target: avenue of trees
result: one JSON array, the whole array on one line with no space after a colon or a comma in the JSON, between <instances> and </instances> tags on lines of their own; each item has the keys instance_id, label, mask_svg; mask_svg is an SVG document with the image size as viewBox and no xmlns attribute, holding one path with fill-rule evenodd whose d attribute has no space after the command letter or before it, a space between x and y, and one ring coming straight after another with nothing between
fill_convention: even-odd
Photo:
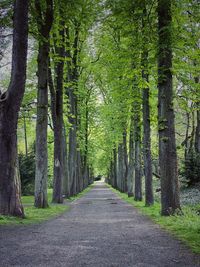
<instances>
[{"instance_id":1,"label":"avenue of trees","mask_svg":"<svg viewBox=\"0 0 200 267\"><path fill-rule=\"evenodd\" d=\"M53 187L53 203L62 203L64 196L68 198L77 194L87 187L93 180L94 176L100 174L106 177L109 184L140 202L144 195L146 207L154 204L155 181L159 181L161 194L161 215L170 215L181 211L179 195L180 184L194 185L200 182L200 131L199 44L199 0L185 0L181 1L169 0L130 0L124 1L112 0L28 0L3 0L0 4L0 71L0 80L1 92L0 99L0 214L25 217L21 200L21 193L35 193L35 208L48 208L47 188ZM12 61L10 69L8 61Z\"/></svg>"}]
</instances>

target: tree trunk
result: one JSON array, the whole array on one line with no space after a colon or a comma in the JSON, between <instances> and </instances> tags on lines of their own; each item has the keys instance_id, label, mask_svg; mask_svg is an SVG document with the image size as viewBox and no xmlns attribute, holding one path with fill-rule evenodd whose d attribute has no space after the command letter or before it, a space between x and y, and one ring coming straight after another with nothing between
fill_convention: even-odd
<instances>
[{"instance_id":1,"label":"tree trunk","mask_svg":"<svg viewBox=\"0 0 200 267\"><path fill-rule=\"evenodd\" d=\"M48 115L48 94L47 83L48 61L49 48L48 44L44 43L39 45L38 64L38 85L37 106L37 110L36 133L36 162L35 185L35 207L41 208L45 208L48 206L47 193L47 187L48 165L47 137Z\"/></svg>"},{"instance_id":2,"label":"tree trunk","mask_svg":"<svg viewBox=\"0 0 200 267\"><path fill-rule=\"evenodd\" d=\"M76 130L77 132L76 117L76 113L77 115L76 108L76 97L74 93L72 88L70 88L69 91L70 112L69 117L69 122L71 126L69 132L69 165L70 191L70 195L76 195L76 191L77 175L77 167L76 169L77 161L77 135Z\"/></svg>"},{"instance_id":3,"label":"tree trunk","mask_svg":"<svg viewBox=\"0 0 200 267\"><path fill-rule=\"evenodd\" d=\"M77 161L78 157L77 152L77 98L76 94L78 79L78 56L79 32L79 28L77 27L75 31L75 35L73 47L73 57L70 52L69 33L68 29L66 30L67 40L67 49L66 54L71 60L72 61L68 61L68 82L72 84L68 89L67 93L69 98L70 107L69 118L69 122L71 126L69 132L69 170L70 190L70 194L72 195L76 195L77 191L77 182L78 178L77 173Z\"/></svg>"},{"instance_id":4,"label":"tree trunk","mask_svg":"<svg viewBox=\"0 0 200 267\"><path fill-rule=\"evenodd\" d=\"M24 114L23 118L24 130L24 138L25 150L25 154L27 158L28 155L28 149L27 134L26 120L26 116Z\"/></svg>"},{"instance_id":5,"label":"tree trunk","mask_svg":"<svg viewBox=\"0 0 200 267\"><path fill-rule=\"evenodd\" d=\"M39 0L35 0L36 11L37 11L39 17L38 22L38 29L40 36L39 44L38 63L38 84L37 107L36 135L36 163L35 186L35 207L40 208L45 208L48 206L47 191L48 162L47 139L48 113L48 86L47 88L48 80L49 51L49 35L51 27L53 20L53 5L52 0L46 0L47 7L45 12L42 12Z\"/></svg>"},{"instance_id":6,"label":"tree trunk","mask_svg":"<svg viewBox=\"0 0 200 267\"><path fill-rule=\"evenodd\" d=\"M142 174L141 169L142 171L141 164L141 106L140 102L141 97L141 93L139 88L135 87L134 90L134 94L136 98L136 99L133 105L134 117L134 139L135 155L134 160L135 158L135 186L134 199L137 201L141 201L142 199Z\"/></svg>"},{"instance_id":7,"label":"tree trunk","mask_svg":"<svg viewBox=\"0 0 200 267\"><path fill-rule=\"evenodd\" d=\"M117 172L117 189L121 191L122 191L122 185L123 169L123 146L124 145L120 144L118 146L118 157Z\"/></svg>"},{"instance_id":8,"label":"tree trunk","mask_svg":"<svg viewBox=\"0 0 200 267\"><path fill-rule=\"evenodd\" d=\"M145 205L148 206L153 205L154 201L153 195L152 178L152 172L151 151L151 136L150 119L150 115L149 94L149 88L147 87L143 89L143 148L144 164L145 184ZM146 73L147 69L142 72L143 79L148 82L148 74ZM144 54L143 61L146 62L148 56Z\"/></svg>"},{"instance_id":9,"label":"tree trunk","mask_svg":"<svg viewBox=\"0 0 200 267\"><path fill-rule=\"evenodd\" d=\"M63 159L63 184L62 189L63 187L63 193L65 197L69 198L70 196L70 192L69 177L68 160L67 141L66 132L64 122L63 123L63 140L62 138L63 142L62 150L63 156L62 155Z\"/></svg>"},{"instance_id":10,"label":"tree trunk","mask_svg":"<svg viewBox=\"0 0 200 267\"><path fill-rule=\"evenodd\" d=\"M113 180L114 178L113 183L113 187L116 188L117 188L117 152L115 147L113 150L113 177L114 175Z\"/></svg>"},{"instance_id":11,"label":"tree trunk","mask_svg":"<svg viewBox=\"0 0 200 267\"><path fill-rule=\"evenodd\" d=\"M24 212L21 200L21 189L18 165L17 148L17 129L18 113L20 109L21 102L24 94L26 77L27 40L28 38L28 0L16 0L14 6L14 22L13 43L12 62L11 79L8 91L0 96L0 171L0 214L24 217Z\"/></svg>"},{"instance_id":12,"label":"tree trunk","mask_svg":"<svg viewBox=\"0 0 200 267\"><path fill-rule=\"evenodd\" d=\"M195 145L195 114L194 109L191 114L191 128L192 128L190 136L188 151L188 155L189 157L193 154Z\"/></svg>"},{"instance_id":13,"label":"tree trunk","mask_svg":"<svg viewBox=\"0 0 200 267\"><path fill-rule=\"evenodd\" d=\"M158 0L158 33L159 39L158 50L158 88L159 92L158 99L158 106L159 150L159 155L161 179L161 215L169 215L174 213L176 209L180 209L179 192L178 180L176 147L174 119L173 98L172 73L171 74L172 62L172 48L171 25L172 21L171 12L171 0Z\"/></svg>"},{"instance_id":14,"label":"tree trunk","mask_svg":"<svg viewBox=\"0 0 200 267\"><path fill-rule=\"evenodd\" d=\"M144 164L145 186L145 205L148 206L153 205L154 201L153 193L152 178L153 178L152 171L151 147L151 127L150 114L149 93L149 86L146 86L143 90L142 94L143 118L143 152ZM142 69L143 67L142 73L142 77L144 81L148 84L149 80L148 67L148 47L149 40L148 35L146 30L148 21L146 6L146 2L145 0L141 3L143 3L143 17L142 21L143 43L143 49L141 61Z\"/></svg>"},{"instance_id":15,"label":"tree trunk","mask_svg":"<svg viewBox=\"0 0 200 267\"><path fill-rule=\"evenodd\" d=\"M117 176L117 185L118 189L122 192L126 192L127 190L127 168L128 164L127 153L126 134L126 133L124 130L122 142L118 147L118 159Z\"/></svg>"},{"instance_id":16,"label":"tree trunk","mask_svg":"<svg viewBox=\"0 0 200 267\"><path fill-rule=\"evenodd\" d=\"M81 192L83 188L83 183L82 170L81 166L82 164L81 159L80 148L78 148L77 155L77 162L76 169L77 167L76 173L77 173L76 177L77 175L76 191L77 194Z\"/></svg>"},{"instance_id":17,"label":"tree trunk","mask_svg":"<svg viewBox=\"0 0 200 267\"><path fill-rule=\"evenodd\" d=\"M64 58L64 47L62 46L60 47L55 47L56 54L60 57L60 61L56 64L55 72L56 76L55 101L53 101L52 106L52 113L54 132L54 172L53 191L53 195L52 202L57 203L63 203L62 189L63 181L64 171L63 144L63 80ZM64 32L65 31L61 30L60 35L62 38L63 44L64 42ZM53 91L51 94L52 95Z\"/></svg>"},{"instance_id":18,"label":"tree trunk","mask_svg":"<svg viewBox=\"0 0 200 267\"><path fill-rule=\"evenodd\" d=\"M131 119L130 131L129 148L129 158L128 173L127 177L128 183L127 181L128 187L128 196L131 197L133 196L133 187L135 171L134 160L135 156L134 158L134 117L132 114Z\"/></svg>"},{"instance_id":19,"label":"tree trunk","mask_svg":"<svg viewBox=\"0 0 200 267\"><path fill-rule=\"evenodd\" d=\"M88 105L89 97L85 102L85 125L84 129L85 133L84 138L84 148L82 160L82 176L81 180L84 180L80 182L83 183L83 188L86 188L88 185L88 137L89 119L89 114Z\"/></svg>"},{"instance_id":20,"label":"tree trunk","mask_svg":"<svg viewBox=\"0 0 200 267\"><path fill-rule=\"evenodd\" d=\"M200 154L200 102L199 100L196 104L197 108L197 116L196 118L197 122L196 126L195 139L195 150L197 154ZM199 84L199 79L200 81L199 77L195 77L195 83L198 84ZM200 94L199 91L197 91L197 94L200 98Z\"/></svg>"},{"instance_id":21,"label":"tree trunk","mask_svg":"<svg viewBox=\"0 0 200 267\"><path fill-rule=\"evenodd\" d=\"M124 130L123 137L123 170L122 185L122 192L127 192L127 182L128 166L128 162L127 147L127 137L126 130Z\"/></svg>"},{"instance_id":22,"label":"tree trunk","mask_svg":"<svg viewBox=\"0 0 200 267\"><path fill-rule=\"evenodd\" d=\"M188 143L189 139L189 135L190 121L190 113L188 112L186 112L187 124L186 126L185 139L182 144L182 146L183 144L185 148L184 155L184 160L186 161L188 157L189 145L189 141Z\"/></svg>"},{"instance_id":23,"label":"tree trunk","mask_svg":"<svg viewBox=\"0 0 200 267\"><path fill-rule=\"evenodd\" d=\"M200 153L200 110L197 110L197 123L195 137L195 149L196 153ZM197 104L200 106L200 103Z\"/></svg>"}]
</instances>

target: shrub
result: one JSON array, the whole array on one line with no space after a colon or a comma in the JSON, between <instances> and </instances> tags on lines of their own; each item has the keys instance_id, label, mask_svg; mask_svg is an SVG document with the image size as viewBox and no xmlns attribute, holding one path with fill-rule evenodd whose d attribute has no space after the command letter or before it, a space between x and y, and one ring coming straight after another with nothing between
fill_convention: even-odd
<instances>
[{"instance_id":1,"label":"shrub","mask_svg":"<svg viewBox=\"0 0 200 267\"><path fill-rule=\"evenodd\" d=\"M34 151L30 151L27 156L23 154L19 154L19 166L21 181L22 195L30 195L34 194L34 189L35 171L35 155Z\"/></svg>"},{"instance_id":2,"label":"shrub","mask_svg":"<svg viewBox=\"0 0 200 267\"><path fill-rule=\"evenodd\" d=\"M187 180L188 187L189 186L194 185L199 182L200 182L200 155L195 152L196 151L191 151L188 155L185 161L182 174Z\"/></svg>"}]
</instances>

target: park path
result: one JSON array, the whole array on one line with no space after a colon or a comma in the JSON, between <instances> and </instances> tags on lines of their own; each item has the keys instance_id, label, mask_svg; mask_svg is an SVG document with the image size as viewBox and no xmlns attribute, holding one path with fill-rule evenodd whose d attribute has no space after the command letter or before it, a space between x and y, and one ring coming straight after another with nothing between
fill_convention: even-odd
<instances>
[{"instance_id":1,"label":"park path","mask_svg":"<svg viewBox=\"0 0 200 267\"><path fill-rule=\"evenodd\" d=\"M0 267L14 266L35 267L39 266L44 267L58 267L62 266L71 267L106 267L110 266L117 267L138 266L151 267L171 267L169 266L192 267L199 266L199 258L194 256L181 242L176 240L144 216L140 215L136 209L122 200L114 193L103 182L96 182L91 191L81 198L75 201L71 205L71 210L57 218L39 225L14 227L0 226Z\"/></svg>"}]
</instances>

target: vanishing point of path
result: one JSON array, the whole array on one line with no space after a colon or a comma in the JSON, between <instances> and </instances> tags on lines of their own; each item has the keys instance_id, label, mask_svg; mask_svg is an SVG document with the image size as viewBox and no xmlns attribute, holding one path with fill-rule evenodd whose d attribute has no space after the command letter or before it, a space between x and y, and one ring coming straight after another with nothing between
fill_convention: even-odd
<instances>
[{"instance_id":1,"label":"vanishing point of path","mask_svg":"<svg viewBox=\"0 0 200 267\"><path fill-rule=\"evenodd\" d=\"M154 267L168 267L172 266L189 267L199 266L199 258L194 256L181 242L176 240L144 216L140 215L137 210L130 205L124 202L103 183L97 182L90 192L81 198L71 204L71 210L57 218L39 225L31 226L18 226L16 227L0 226L0 267L14 266L53 267L65 266L68 267L83 267L87 266L94 267L131 267L135 266Z\"/></svg>"}]
</instances>

